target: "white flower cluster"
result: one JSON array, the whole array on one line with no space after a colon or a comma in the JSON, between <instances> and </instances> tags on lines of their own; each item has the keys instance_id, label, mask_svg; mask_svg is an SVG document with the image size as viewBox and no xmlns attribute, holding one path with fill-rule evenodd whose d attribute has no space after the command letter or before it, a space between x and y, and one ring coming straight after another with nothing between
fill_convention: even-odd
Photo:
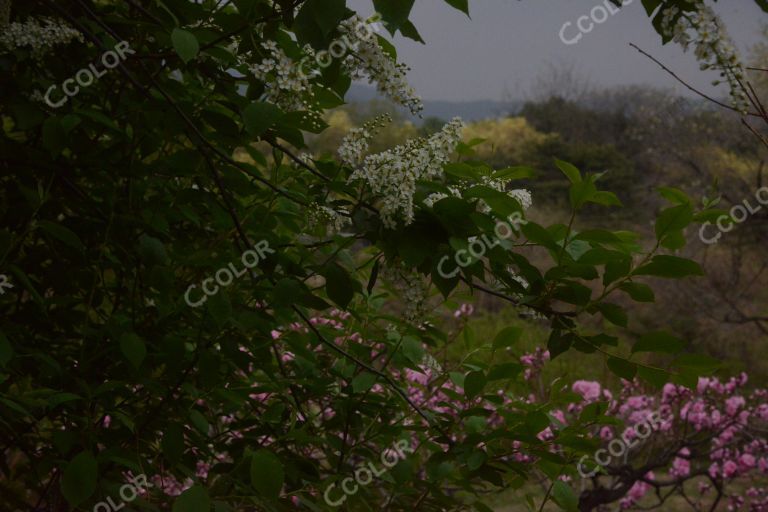
<instances>
[{"instance_id":1,"label":"white flower cluster","mask_svg":"<svg viewBox=\"0 0 768 512\"><path fill-rule=\"evenodd\" d=\"M358 79L368 77L369 83L375 83L379 92L393 101L408 108L414 115L418 115L424 108L421 99L407 82L406 75L410 68L402 63L396 63L385 51L371 32L358 29L366 23L359 15L355 15L341 23L340 31L345 34L345 40L350 42L350 49L352 53L345 58L344 63L345 67L353 78Z\"/></svg>"},{"instance_id":2,"label":"white flower cluster","mask_svg":"<svg viewBox=\"0 0 768 512\"><path fill-rule=\"evenodd\" d=\"M429 207L433 207L435 203L439 201L448 197L456 197L461 198L462 194L460 189L449 185L448 189L451 194L447 194L442 192L436 192L431 194L425 198L423 202L425 206Z\"/></svg>"},{"instance_id":3,"label":"white flower cluster","mask_svg":"<svg viewBox=\"0 0 768 512\"><path fill-rule=\"evenodd\" d=\"M732 106L742 112L746 112L749 106L749 100L744 90L745 74L744 67L731 39L725 30L724 25L720 19L709 6L705 5L704 0L694 0L696 11L692 12L682 12L675 6L668 8L663 12L661 26L663 33L682 46L686 52L692 43L696 46L694 52L699 62L702 70L713 69L720 71L720 76L729 84ZM720 81L715 81L713 85L718 85Z\"/></svg>"},{"instance_id":4,"label":"white flower cluster","mask_svg":"<svg viewBox=\"0 0 768 512\"><path fill-rule=\"evenodd\" d=\"M62 20L46 17L38 19L30 18L23 22L15 22L4 25L0 28L0 45L9 51L24 47L30 47L33 58L40 59L54 47L58 45L67 44L74 40L84 41L82 33L68 25Z\"/></svg>"},{"instance_id":5,"label":"white flower cluster","mask_svg":"<svg viewBox=\"0 0 768 512\"><path fill-rule=\"evenodd\" d=\"M523 189L514 189L507 191L506 188L510 180L507 180L502 178L496 179L488 177L483 177L482 184L501 192L505 192L511 197L519 202L524 210L526 210L532 206L532 197L530 191ZM484 211L490 211L490 207L489 207L483 203L484 207L483 208Z\"/></svg>"},{"instance_id":6,"label":"white flower cluster","mask_svg":"<svg viewBox=\"0 0 768 512\"><path fill-rule=\"evenodd\" d=\"M313 202L308 205L307 212L308 223L311 230L318 226L323 226L328 234L332 235L340 233L348 222L347 218L342 215L337 211L331 208Z\"/></svg>"},{"instance_id":7,"label":"white flower cluster","mask_svg":"<svg viewBox=\"0 0 768 512\"><path fill-rule=\"evenodd\" d=\"M266 95L265 99L279 106L286 111L313 110L313 105L306 100L306 95L314 96L308 77L301 73L300 66L285 54L275 41L262 42L262 47L271 55L259 64L250 65L249 69L255 77L265 83Z\"/></svg>"},{"instance_id":8,"label":"white flower cluster","mask_svg":"<svg viewBox=\"0 0 768 512\"><path fill-rule=\"evenodd\" d=\"M482 177L482 184L490 187L501 192L504 192L519 202L525 211L532 206L532 197L530 191L523 189L519 189L505 190L509 180L499 179L493 179L489 177ZM448 187L451 195L440 192L430 194L424 201L425 206L431 207L440 200L450 196L462 198L462 191L468 188L473 184L467 183L463 183L455 187ZM484 201L479 200L480 211L488 213L491 209Z\"/></svg>"},{"instance_id":9,"label":"white flower cluster","mask_svg":"<svg viewBox=\"0 0 768 512\"><path fill-rule=\"evenodd\" d=\"M409 269L402 263L398 264L394 264L387 262L382 268L382 278L391 284L399 294L399 298L405 306L404 317L407 321L420 324L427 311L427 299L428 287L423 278L416 270Z\"/></svg>"},{"instance_id":10,"label":"white flower cluster","mask_svg":"<svg viewBox=\"0 0 768 512\"><path fill-rule=\"evenodd\" d=\"M370 140L378 131L382 127L391 121L390 114L383 114L364 124L362 128L355 128L349 131L343 140L338 150L338 154L342 162L352 167L357 167L363 163L364 155L368 152Z\"/></svg>"},{"instance_id":11,"label":"white flower cluster","mask_svg":"<svg viewBox=\"0 0 768 512\"><path fill-rule=\"evenodd\" d=\"M382 197L383 201L380 211L381 217L385 226L392 229L396 227L398 218L408 225L414 220L413 198L418 180L433 178L441 174L443 165L448 162L451 155L461 138L463 123L460 118L455 118L439 131L427 139L422 138L411 140L405 144L384 152L367 156L364 160L362 166L353 172L348 181L362 180L369 186L374 194Z\"/></svg>"}]
</instances>

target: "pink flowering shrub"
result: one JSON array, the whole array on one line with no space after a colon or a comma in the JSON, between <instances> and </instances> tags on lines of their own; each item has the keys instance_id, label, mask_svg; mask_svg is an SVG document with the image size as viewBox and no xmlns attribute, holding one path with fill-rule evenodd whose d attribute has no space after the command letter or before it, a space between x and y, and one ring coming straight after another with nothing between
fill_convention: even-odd
<instances>
[{"instance_id":1,"label":"pink flowering shrub","mask_svg":"<svg viewBox=\"0 0 768 512\"><path fill-rule=\"evenodd\" d=\"M727 503L728 510L768 511L768 445L765 434L768 424L767 390L747 388L747 375L743 373L724 382L714 377L700 377L695 389L667 382L659 392L649 392L637 381L622 380L622 388L616 395L595 381L578 380L571 385L571 390L579 399L568 404L564 412L554 410L553 414L564 426L582 417L589 406L602 405L604 418L620 421L610 425L595 425L587 431L603 448L603 459L608 457L608 464L599 464L594 453L580 460L574 486L578 493L581 510L592 510L618 501L621 509L661 506L674 495L687 500L693 510L711 510L721 503ZM654 415L659 418L650 435L639 427ZM529 367L536 358L534 353L521 358ZM547 437L557 443L559 433L550 432ZM696 490L685 495L686 484ZM620 456L607 451L606 447L614 449ZM544 401L547 396L536 396L536 400Z\"/></svg>"}]
</instances>

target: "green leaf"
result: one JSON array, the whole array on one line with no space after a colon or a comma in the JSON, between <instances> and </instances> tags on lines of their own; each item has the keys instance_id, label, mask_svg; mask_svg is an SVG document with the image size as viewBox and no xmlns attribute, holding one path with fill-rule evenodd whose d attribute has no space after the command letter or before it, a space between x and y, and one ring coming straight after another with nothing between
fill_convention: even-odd
<instances>
[{"instance_id":1,"label":"green leaf","mask_svg":"<svg viewBox=\"0 0 768 512\"><path fill-rule=\"evenodd\" d=\"M549 338L547 347L550 353L551 360L553 360L559 355L567 351L572 346L573 336L571 333L563 333L562 331L555 329L552 332Z\"/></svg>"},{"instance_id":2,"label":"green leaf","mask_svg":"<svg viewBox=\"0 0 768 512\"><path fill-rule=\"evenodd\" d=\"M560 480L554 482L552 489L552 497L556 504L562 509L570 512L574 512L578 510L578 499L570 486Z\"/></svg>"},{"instance_id":3,"label":"green leaf","mask_svg":"<svg viewBox=\"0 0 768 512\"><path fill-rule=\"evenodd\" d=\"M377 259L374 264L372 269L366 289L369 296L372 292L377 280L380 268L380 261L381 260Z\"/></svg>"},{"instance_id":4,"label":"green leaf","mask_svg":"<svg viewBox=\"0 0 768 512\"><path fill-rule=\"evenodd\" d=\"M530 242L540 245L554 251L558 251L559 247L552 234L541 226L533 222L528 222L521 227L523 233Z\"/></svg>"},{"instance_id":5,"label":"green leaf","mask_svg":"<svg viewBox=\"0 0 768 512\"><path fill-rule=\"evenodd\" d=\"M321 273L326 281L325 286L328 297L342 309L346 309L353 297L354 293L354 285L353 280L347 271L337 264L330 264L325 267Z\"/></svg>"},{"instance_id":6,"label":"green leaf","mask_svg":"<svg viewBox=\"0 0 768 512\"><path fill-rule=\"evenodd\" d=\"M588 201L592 200L597 192L597 188L591 180L581 181L574 183L571 185L569 194L571 207L575 210L579 209Z\"/></svg>"},{"instance_id":7,"label":"green leaf","mask_svg":"<svg viewBox=\"0 0 768 512\"><path fill-rule=\"evenodd\" d=\"M261 449L252 456L250 468L250 472L251 484L259 494L271 500L275 500L279 497L284 481L284 470L283 465L278 457L270 451L265 449Z\"/></svg>"},{"instance_id":8,"label":"green leaf","mask_svg":"<svg viewBox=\"0 0 768 512\"><path fill-rule=\"evenodd\" d=\"M61 487L62 493L67 501L72 507L76 507L84 502L93 495L97 487L98 465L96 460L90 451L84 451L74 457L64 469L61 481Z\"/></svg>"},{"instance_id":9,"label":"green leaf","mask_svg":"<svg viewBox=\"0 0 768 512\"><path fill-rule=\"evenodd\" d=\"M682 340L662 331L657 331L644 334L632 347L632 353L643 352L660 352L674 354L678 353L684 349L687 344Z\"/></svg>"},{"instance_id":10,"label":"green leaf","mask_svg":"<svg viewBox=\"0 0 768 512\"><path fill-rule=\"evenodd\" d=\"M630 381L634 378L637 372L637 365L627 360L615 357L608 357L607 364L608 368L616 375Z\"/></svg>"},{"instance_id":11,"label":"green leaf","mask_svg":"<svg viewBox=\"0 0 768 512\"><path fill-rule=\"evenodd\" d=\"M184 62L187 63L196 57L199 51L199 44L197 39L194 34L183 29L175 28L171 34L171 39L174 49Z\"/></svg>"},{"instance_id":12,"label":"green leaf","mask_svg":"<svg viewBox=\"0 0 768 512\"><path fill-rule=\"evenodd\" d=\"M145 345L142 339L133 333L126 333L121 336L119 343L121 351L128 361L137 369L140 367L147 353Z\"/></svg>"},{"instance_id":13,"label":"green leaf","mask_svg":"<svg viewBox=\"0 0 768 512\"><path fill-rule=\"evenodd\" d=\"M625 309L617 305L609 303L600 303L595 306L601 313L605 319L616 325L623 327L627 327L628 323L628 317Z\"/></svg>"},{"instance_id":14,"label":"green leaf","mask_svg":"<svg viewBox=\"0 0 768 512\"><path fill-rule=\"evenodd\" d=\"M492 177L496 179L515 180L534 178L536 174L535 170L526 166L514 166L493 172Z\"/></svg>"},{"instance_id":15,"label":"green leaf","mask_svg":"<svg viewBox=\"0 0 768 512\"><path fill-rule=\"evenodd\" d=\"M210 497L207 489L199 485L195 485L182 493L175 501L171 512L210 512L211 502Z\"/></svg>"},{"instance_id":16,"label":"green leaf","mask_svg":"<svg viewBox=\"0 0 768 512\"><path fill-rule=\"evenodd\" d=\"M406 24L415 0L372 0L377 13L381 14L386 25L392 35L396 30L400 30L402 25Z\"/></svg>"},{"instance_id":17,"label":"green leaf","mask_svg":"<svg viewBox=\"0 0 768 512\"><path fill-rule=\"evenodd\" d=\"M448 4L457 9L463 12L468 16L469 16L468 0L445 0Z\"/></svg>"},{"instance_id":18,"label":"green leaf","mask_svg":"<svg viewBox=\"0 0 768 512\"><path fill-rule=\"evenodd\" d=\"M704 272L698 263L691 260L679 257L667 255L654 256L651 262L637 269L632 273L635 275L648 275L669 278L682 278L690 276L703 276Z\"/></svg>"},{"instance_id":19,"label":"green leaf","mask_svg":"<svg viewBox=\"0 0 768 512\"><path fill-rule=\"evenodd\" d=\"M446 163L443 167L445 173L458 178L475 182L480 180L480 174L471 166L465 163Z\"/></svg>"},{"instance_id":20,"label":"green leaf","mask_svg":"<svg viewBox=\"0 0 768 512\"><path fill-rule=\"evenodd\" d=\"M620 285L620 289L628 294L631 298L637 302L655 302L655 296L653 290L648 286L642 283L626 282Z\"/></svg>"},{"instance_id":21,"label":"green leaf","mask_svg":"<svg viewBox=\"0 0 768 512\"><path fill-rule=\"evenodd\" d=\"M605 191L596 191L587 201L606 206L618 206L620 207L624 205L617 196L613 192Z\"/></svg>"},{"instance_id":22,"label":"green leaf","mask_svg":"<svg viewBox=\"0 0 768 512\"><path fill-rule=\"evenodd\" d=\"M671 202L677 204L681 205L690 204L691 201L687 194L681 190L677 188L671 187L660 187L659 191L662 196Z\"/></svg>"},{"instance_id":23,"label":"green leaf","mask_svg":"<svg viewBox=\"0 0 768 512\"><path fill-rule=\"evenodd\" d=\"M164 245L160 240L151 236L144 234L139 237L139 253L143 261L148 265L163 264L167 262L168 258Z\"/></svg>"},{"instance_id":24,"label":"green leaf","mask_svg":"<svg viewBox=\"0 0 768 512\"><path fill-rule=\"evenodd\" d=\"M524 370L523 366L517 363L503 363L492 367L489 371L487 379L489 381L514 378Z\"/></svg>"},{"instance_id":25,"label":"green leaf","mask_svg":"<svg viewBox=\"0 0 768 512\"><path fill-rule=\"evenodd\" d=\"M185 446L184 443L184 434L183 427L177 423L173 423L166 426L163 431L163 437L161 442L161 446L164 456L171 464L175 464L179 462L183 455Z\"/></svg>"},{"instance_id":26,"label":"green leaf","mask_svg":"<svg viewBox=\"0 0 768 512\"><path fill-rule=\"evenodd\" d=\"M37 223L41 229L54 238L60 241L71 248L79 252L85 251L85 247L79 238L74 232L60 224L55 223L43 220L41 220Z\"/></svg>"},{"instance_id":27,"label":"green leaf","mask_svg":"<svg viewBox=\"0 0 768 512\"><path fill-rule=\"evenodd\" d=\"M496 336L492 344L493 349L503 348L508 347L518 342L522 334L522 328L518 327L508 327L501 330Z\"/></svg>"},{"instance_id":28,"label":"green leaf","mask_svg":"<svg viewBox=\"0 0 768 512\"><path fill-rule=\"evenodd\" d=\"M582 181L582 177L580 172L574 165L564 161L555 158L555 162L558 168L562 171L572 184L580 183Z\"/></svg>"},{"instance_id":29,"label":"green leaf","mask_svg":"<svg viewBox=\"0 0 768 512\"><path fill-rule=\"evenodd\" d=\"M667 235L677 230L685 229L692 221L694 213L693 208L689 203L669 208L662 211L659 215L656 222L655 229L657 239L661 240Z\"/></svg>"},{"instance_id":30,"label":"green leaf","mask_svg":"<svg viewBox=\"0 0 768 512\"><path fill-rule=\"evenodd\" d=\"M703 354L682 354L675 359L674 366L682 368L689 368L705 372L712 371L721 366L721 362L719 360Z\"/></svg>"},{"instance_id":31,"label":"green leaf","mask_svg":"<svg viewBox=\"0 0 768 512\"><path fill-rule=\"evenodd\" d=\"M246 131L252 136L257 137L261 135L265 132L283 117L283 113L280 108L268 102L253 102L246 107L243 111L243 118Z\"/></svg>"},{"instance_id":32,"label":"green leaf","mask_svg":"<svg viewBox=\"0 0 768 512\"><path fill-rule=\"evenodd\" d=\"M598 229L586 230L578 233L573 239L576 240L581 240L589 242L612 244L613 243L621 243L621 239L616 235L610 231Z\"/></svg>"},{"instance_id":33,"label":"green leaf","mask_svg":"<svg viewBox=\"0 0 768 512\"><path fill-rule=\"evenodd\" d=\"M355 377L352 381L352 387L354 393L359 393L367 391L374 385L377 379L377 376L371 373L367 372L363 372Z\"/></svg>"},{"instance_id":34,"label":"green leaf","mask_svg":"<svg viewBox=\"0 0 768 512\"><path fill-rule=\"evenodd\" d=\"M654 369L641 366L642 367L638 367L638 376L642 379L648 382L658 389L661 389L667 382L669 377L668 373L661 370Z\"/></svg>"},{"instance_id":35,"label":"green leaf","mask_svg":"<svg viewBox=\"0 0 768 512\"><path fill-rule=\"evenodd\" d=\"M485 374L481 371L469 372L465 377L464 382L464 393L467 398L471 399L481 393L487 382Z\"/></svg>"},{"instance_id":36,"label":"green leaf","mask_svg":"<svg viewBox=\"0 0 768 512\"><path fill-rule=\"evenodd\" d=\"M209 430L209 426L208 422L204 416L198 410L192 409L189 414L189 418L191 422L195 427L198 431L204 435L208 435Z\"/></svg>"},{"instance_id":37,"label":"green leaf","mask_svg":"<svg viewBox=\"0 0 768 512\"><path fill-rule=\"evenodd\" d=\"M401 349L404 356L414 364L417 365L421 363L424 357L424 349L420 340L410 336L405 336L402 342Z\"/></svg>"}]
</instances>

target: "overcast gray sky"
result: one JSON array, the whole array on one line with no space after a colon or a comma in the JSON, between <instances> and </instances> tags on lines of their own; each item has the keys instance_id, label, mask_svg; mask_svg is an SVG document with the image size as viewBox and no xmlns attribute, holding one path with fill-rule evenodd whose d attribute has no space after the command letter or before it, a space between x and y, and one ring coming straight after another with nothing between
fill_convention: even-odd
<instances>
[{"instance_id":1,"label":"overcast gray sky","mask_svg":"<svg viewBox=\"0 0 768 512\"><path fill-rule=\"evenodd\" d=\"M572 63L578 74L598 86L645 84L673 88L684 94L683 88L653 63L628 46L633 42L659 59L693 85L710 93L716 90L709 85L717 73L700 71L693 52L684 53L680 47L672 43L663 47L639 0L635 0L584 35L577 44L565 45L558 34L567 21L574 23L563 34L569 39L577 36L576 19L602 4L601 0L469 0L471 20L442 0L416 0L411 18L425 40L426 46L398 36L394 40L401 60L412 66L410 82L424 99L461 101L482 99L501 100L506 89L515 100L530 92L536 78L549 64ZM739 49L744 52L760 39L760 25L768 22L768 16L758 8L753 0L723 0L714 5ZM362 14L373 14L372 0L349 0L348 5ZM722 85L718 95L725 96L726 92Z\"/></svg>"}]
</instances>

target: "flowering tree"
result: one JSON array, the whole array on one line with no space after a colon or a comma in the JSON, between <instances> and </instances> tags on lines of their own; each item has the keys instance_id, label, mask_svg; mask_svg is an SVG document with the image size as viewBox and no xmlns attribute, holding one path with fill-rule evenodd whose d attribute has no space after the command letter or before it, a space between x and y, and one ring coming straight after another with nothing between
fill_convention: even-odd
<instances>
[{"instance_id":1,"label":"flowering tree","mask_svg":"<svg viewBox=\"0 0 768 512\"><path fill-rule=\"evenodd\" d=\"M578 464L578 478L563 477L579 492L579 510L597 510L618 501L621 509L659 507L670 501L680 506L684 503L693 510L715 510L722 499L728 503L728 510L768 510L768 498L764 484L768 468L768 445L765 434L768 417L767 391L762 388L746 392L747 375L743 373L725 383L716 378L701 377L694 388L668 383L658 392L646 390L638 381L622 380L622 389L616 396L596 382L582 380L574 382L571 388L577 397L564 408L551 411L561 428L587 415L593 417L595 425L590 428L590 436L604 446L582 457ZM549 357L548 351L537 350L534 354L523 355L520 360L526 368L525 379L540 384L532 386L531 403L547 402L549 393L543 391L541 370ZM555 440L558 435L548 428L538 435Z\"/></svg>"},{"instance_id":2,"label":"flowering tree","mask_svg":"<svg viewBox=\"0 0 768 512\"><path fill-rule=\"evenodd\" d=\"M548 495L566 510L579 506L574 493L558 479L575 473L577 461L593 447L589 431L599 407L585 407L579 418L561 429L555 411L574 401L571 395L554 391L543 404L504 393L526 368L502 354L521 334L509 326L478 350L492 356L437 361L457 337L442 327L446 314L441 305L459 290L491 295L532 312L552 330L547 349L553 358L571 349L592 353L619 377L663 386L668 380L691 387L715 366L710 359L687 352L684 342L666 333L649 333L632 346L582 320L593 316L620 329L629 325L628 313L611 299L622 293L641 303L654 300L646 278L682 279L702 274L699 264L674 254L686 245L685 228L709 217L679 190L662 189L671 206L658 213L654 240L642 244L638 233L580 228L577 215L584 207L619 207L615 194L598 188L600 174L585 174L566 162L556 162L569 182L570 217L547 227L523 218L532 196L512 183L533 174L529 168L493 169L473 157L478 140L462 141L462 121L454 119L434 135L370 155L367 148L382 118L350 133L335 156L302 154L305 134L325 130L322 112L340 106L353 78L368 78L384 96L416 113L422 107L392 46L341 0L128 1L52 0L14 4L0 2L2 87L1 259L0 390L3 503L16 510L102 509L121 499L151 510L193 511L370 508L431 510L488 509L481 501L489 489L523 485L538 470L554 482ZM373 1L389 31L420 38L408 18L413 1ZM360 462L379 459L389 470L359 468ZM667 354L655 365L640 358L643 352ZM467 13L467 2L450 0L449 4Z\"/></svg>"}]
</instances>

